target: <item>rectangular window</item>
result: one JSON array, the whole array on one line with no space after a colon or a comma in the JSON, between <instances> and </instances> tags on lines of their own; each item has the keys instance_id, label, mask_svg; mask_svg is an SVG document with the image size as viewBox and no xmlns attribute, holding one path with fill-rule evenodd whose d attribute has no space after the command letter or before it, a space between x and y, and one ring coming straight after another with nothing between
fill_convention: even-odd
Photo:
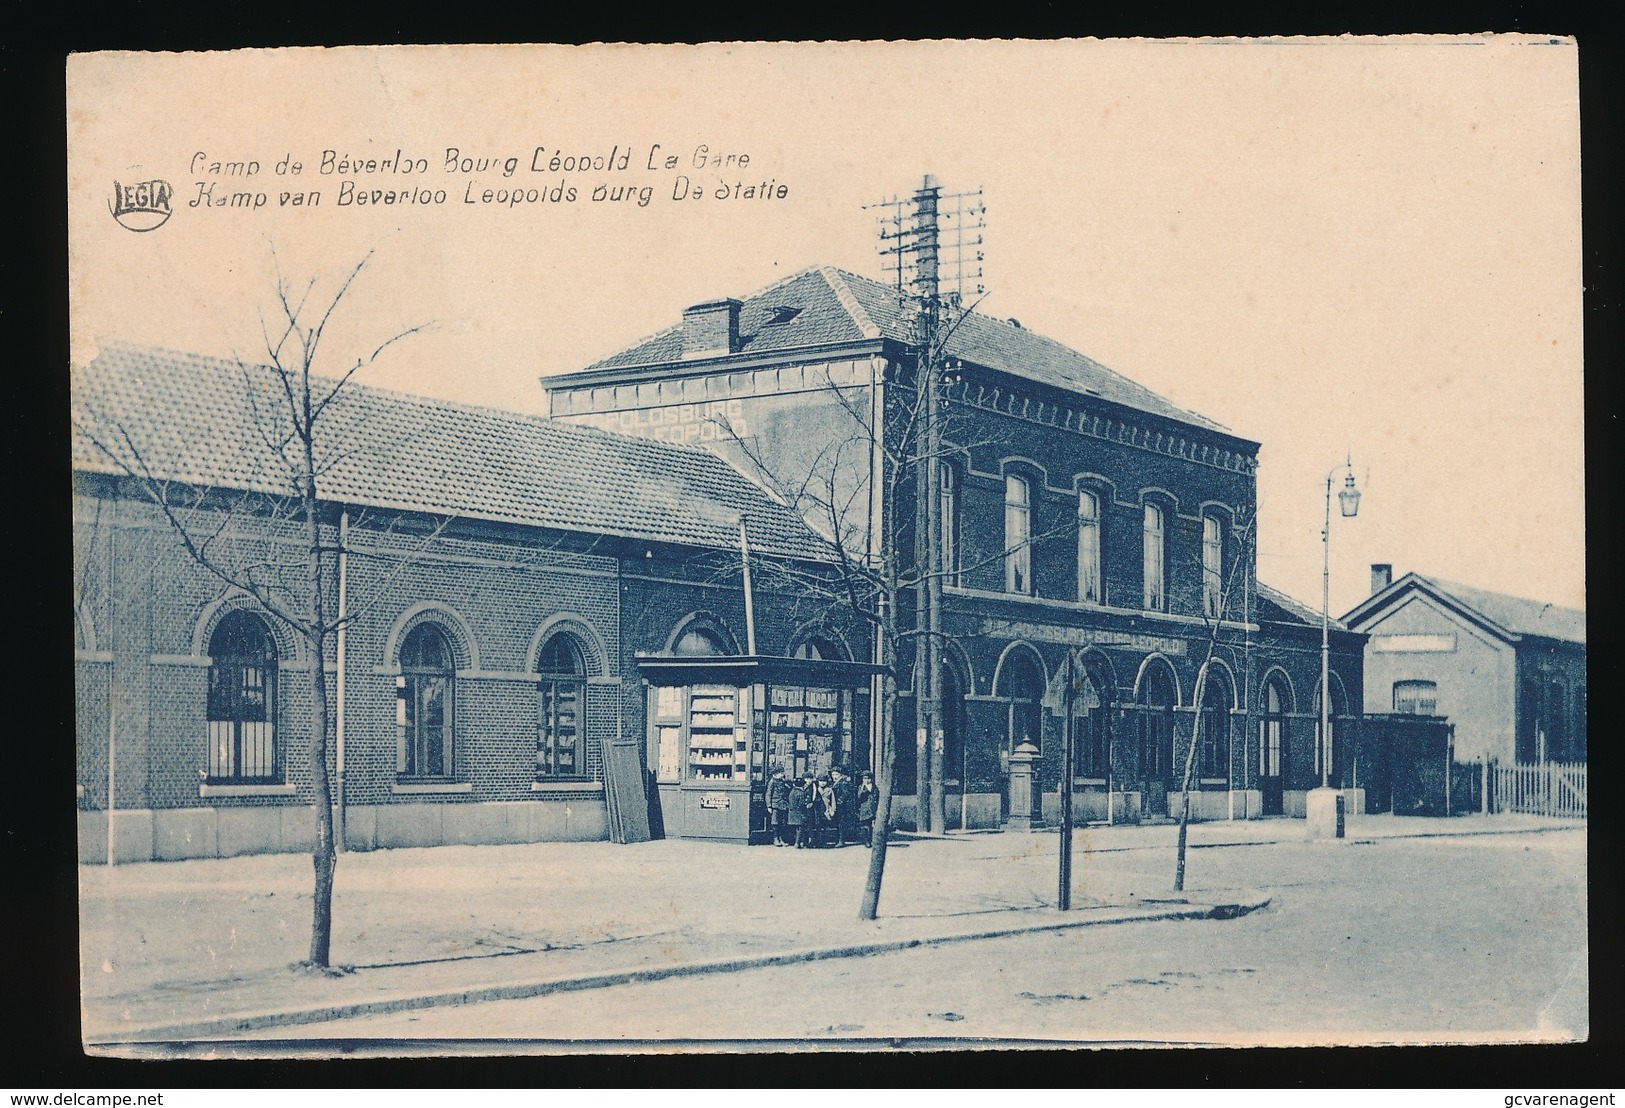
<instances>
[{"instance_id":1,"label":"rectangular window","mask_svg":"<svg viewBox=\"0 0 1625 1108\"><path fill-rule=\"evenodd\" d=\"M939 469L940 497L940 518L943 583L950 586L959 586L959 570L960 566L959 543L957 472L952 465L942 462Z\"/></svg>"},{"instance_id":2,"label":"rectangular window","mask_svg":"<svg viewBox=\"0 0 1625 1108\"><path fill-rule=\"evenodd\" d=\"M1006 592L1030 595L1033 591L1031 572L1031 506L1029 481L1019 476L1007 476L1005 482L1005 546Z\"/></svg>"},{"instance_id":3,"label":"rectangular window","mask_svg":"<svg viewBox=\"0 0 1625 1108\"><path fill-rule=\"evenodd\" d=\"M573 777L585 772L580 757L585 685L578 680L556 679L543 681L539 687L539 721L536 756L536 774L541 777Z\"/></svg>"},{"instance_id":4,"label":"rectangular window","mask_svg":"<svg viewBox=\"0 0 1625 1108\"><path fill-rule=\"evenodd\" d=\"M1282 776L1282 730L1284 721L1278 717L1270 717L1260 721L1260 776L1273 778Z\"/></svg>"},{"instance_id":5,"label":"rectangular window","mask_svg":"<svg viewBox=\"0 0 1625 1108\"><path fill-rule=\"evenodd\" d=\"M1144 607L1149 610L1161 611L1166 609L1166 598L1164 582L1165 551L1164 520L1163 510L1157 505L1148 503L1144 505L1143 528L1143 553Z\"/></svg>"},{"instance_id":6,"label":"rectangular window","mask_svg":"<svg viewBox=\"0 0 1625 1108\"><path fill-rule=\"evenodd\" d=\"M449 675L409 674L398 679L398 721L400 737L397 770L402 776L423 777L449 776L452 772L450 744L451 682Z\"/></svg>"},{"instance_id":7,"label":"rectangular window","mask_svg":"<svg viewBox=\"0 0 1625 1108\"><path fill-rule=\"evenodd\" d=\"M1404 714L1433 715L1437 714L1437 687L1434 681L1397 681L1393 687L1393 712Z\"/></svg>"},{"instance_id":8,"label":"rectangular window","mask_svg":"<svg viewBox=\"0 0 1625 1108\"><path fill-rule=\"evenodd\" d=\"M1214 618L1221 616L1223 579L1223 539L1220 521L1212 515L1203 515L1202 572L1203 615Z\"/></svg>"},{"instance_id":9,"label":"rectangular window","mask_svg":"<svg viewBox=\"0 0 1625 1108\"><path fill-rule=\"evenodd\" d=\"M1079 567L1078 598L1080 602L1094 604L1103 603L1100 527L1100 500L1093 492L1080 491L1078 502L1078 555Z\"/></svg>"}]
</instances>

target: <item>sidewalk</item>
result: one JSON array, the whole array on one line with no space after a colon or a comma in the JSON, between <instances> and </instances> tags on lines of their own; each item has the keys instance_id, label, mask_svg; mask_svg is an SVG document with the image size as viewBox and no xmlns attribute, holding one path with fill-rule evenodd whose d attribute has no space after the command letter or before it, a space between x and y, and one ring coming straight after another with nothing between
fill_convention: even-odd
<instances>
[{"instance_id":1,"label":"sidewalk","mask_svg":"<svg viewBox=\"0 0 1625 1108\"><path fill-rule=\"evenodd\" d=\"M1076 832L1073 911L1057 912L1055 834L976 833L935 837L901 835L890 850L879 921L855 918L869 852L860 847L807 851L674 840L635 845L564 843L390 850L342 855L336 881L332 960L354 972L330 978L290 970L309 950L310 862L303 854L81 868L81 949L86 1042L226 1037L259 1028L440 1004L512 998L647 979L858 954L1031 930L1240 914L1268 903L1257 891L1203 887L1199 863L1182 898L1169 892L1177 826L1084 827ZM1349 823L1350 839L1526 832L1576 824L1507 815L1446 820L1358 816ZM1302 820L1192 824L1192 849L1303 841Z\"/></svg>"}]
</instances>

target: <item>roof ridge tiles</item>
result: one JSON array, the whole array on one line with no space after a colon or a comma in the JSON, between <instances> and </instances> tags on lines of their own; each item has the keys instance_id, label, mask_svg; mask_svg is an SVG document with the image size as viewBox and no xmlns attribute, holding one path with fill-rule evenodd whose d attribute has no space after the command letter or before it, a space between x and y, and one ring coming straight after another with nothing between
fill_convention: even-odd
<instances>
[{"instance_id":1,"label":"roof ridge tiles","mask_svg":"<svg viewBox=\"0 0 1625 1108\"><path fill-rule=\"evenodd\" d=\"M776 502L726 458L699 445L647 439L522 413L353 382L345 405L336 407L329 444L340 451L326 468L327 497L393 508L715 548L731 548L738 517L750 518L754 544L777 555L819 561L827 545L793 509ZM265 449L273 449L247 430L254 414L231 396L258 390L233 383L241 366L261 380L276 371L265 365L114 340L100 343L97 357L73 370L75 414L102 406L137 438L132 449L157 451L167 480L266 491ZM75 469L117 473L118 461L96 455L76 422L72 438Z\"/></svg>"},{"instance_id":2,"label":"roof ridge tiles","mask_svg":"<svg viewBox=\"0 0 1625 1108\"><path fill-rule=\"evenodd\" d=\"M853 275L830 265L818 267L819 272L830 286L840 304L844 308L867 339L875 339L883 337L883 332L857 300L847 282L846 278Z\"/></svg>"},{"instance_id":3,"label":"roof ridge tiles","mask_svg":"<svg viewBox=\"0 0 1625 1108\"><path fill-rule=\"evenodd\" d=\"M623 444L651 445L656 448L715 458L716 454L698 445L630 436L583 424L569 423L538 414L518 411L472 402L439 397L352 379L343 387L371 395L403 401L423 408L480 415L512 423L542 428L549 432L602 438ZM139 355L171 357L206 367L245 368L276 372L275 367L265 362L232 359L173 348L114 339L96 344L104 350L110 347ZM336 378L321 374L313 374L311 379L336 384Z\"/></svg>"}]
</instances>

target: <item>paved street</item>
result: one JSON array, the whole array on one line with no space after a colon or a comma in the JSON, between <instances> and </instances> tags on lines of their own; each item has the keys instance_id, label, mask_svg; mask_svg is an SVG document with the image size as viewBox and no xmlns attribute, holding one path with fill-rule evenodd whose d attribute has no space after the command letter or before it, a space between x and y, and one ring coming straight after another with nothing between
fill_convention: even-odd
<instances>
[{"instance_id":1,"label":"paved street","mask_svg":"<svg viewBox=\"0 0 1625 1108\"><path fill-rule=\"evenodd\" d=\"M836 960L262 1031L257 1037L597 1039L611 1041L689 1039L868 1039L982 1037L1085 1040L1313 1043L1573 1039L1587 1035L1585 832L1576 829L1543 833L1220 846L1193 852L1192 873L1203 884L1250 886L1271 894L1270 908L1238 919L1142 923L921 948L888 955ZM1112 874L1112 886L1166 887L1167 852L1132 848L1083 860Z\"/></svg>"}]
</instances>

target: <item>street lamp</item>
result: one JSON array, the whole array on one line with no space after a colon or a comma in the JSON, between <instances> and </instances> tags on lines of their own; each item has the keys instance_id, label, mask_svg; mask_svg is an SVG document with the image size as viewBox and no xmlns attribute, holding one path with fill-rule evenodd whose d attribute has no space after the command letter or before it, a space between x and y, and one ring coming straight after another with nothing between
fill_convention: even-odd
<instances>
[{"instance_id":1,"label":"street lamp","mask_svg":"<svg viewBox=\"0 0 1625 1108\"><path fill-rule=\"evenodd\" d=\"M1322 788L1329 788L1329 773L1332 751L1329 717L1329 541L1333 482L1339 471L1345 474L1344 485L1337 495L1341 517L1352 518L1357 515L1361 494L1356 487L1350 456L1346 455L1345 464L1330 470L1326 479L1325 521L1322 532L1323 554L1323 609L1321 654L1320 737L1322 772Z\"/></svg>"}]
</instances>

